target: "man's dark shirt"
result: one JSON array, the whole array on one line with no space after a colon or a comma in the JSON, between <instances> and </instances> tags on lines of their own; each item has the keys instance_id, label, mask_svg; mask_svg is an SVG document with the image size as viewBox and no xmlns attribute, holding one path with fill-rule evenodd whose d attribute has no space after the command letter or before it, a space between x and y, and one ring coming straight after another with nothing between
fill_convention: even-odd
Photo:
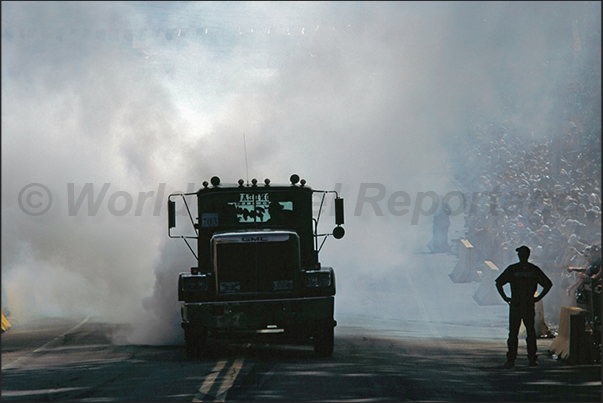
<instances>
[{"instance_id":1,"label":"man's dark shirt","mask_svg":"<svg viewBox=\"0 0 603 403\"><path fill-rule=\"evenodd\" d=\"M534 303L534 295L537 289L539 283L543 288L548 284L552 285L551 281L542 271L538 266L528 262L524 263L521 262L508 266L496 280L497 285L504 285L510 282L511 288L511 303L521 305Z\"/></svg>"}]
</instances>

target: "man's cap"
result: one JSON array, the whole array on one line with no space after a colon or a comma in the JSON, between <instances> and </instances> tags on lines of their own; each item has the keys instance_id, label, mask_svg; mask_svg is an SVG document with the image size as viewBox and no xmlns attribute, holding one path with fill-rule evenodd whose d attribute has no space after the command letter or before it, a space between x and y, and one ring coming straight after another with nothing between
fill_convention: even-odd
<instances>
[{"instance_id":1,"label":"man's cap","mask_svg":"<svg viewBox=\"0 0 603 403\"><path fill-rule=\"evenodd\" d=\"M529 247L528 247L524 245L521 246L517 248L516 247L516 252L522 252L522 251L526 252L530 252L530 251Z\"/></svg>"}]
</instances>

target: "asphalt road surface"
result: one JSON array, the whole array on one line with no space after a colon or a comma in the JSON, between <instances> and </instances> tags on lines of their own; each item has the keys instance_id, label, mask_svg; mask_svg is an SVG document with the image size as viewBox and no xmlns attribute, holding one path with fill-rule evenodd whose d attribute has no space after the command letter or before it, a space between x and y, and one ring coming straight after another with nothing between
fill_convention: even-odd
<instances>
[{"instance_id":1,"label":"asphalt road surface","mask_svg":"<svg viewBox=\"0 0 603 403\"><path fill-rule=\"evenodd\" d=\"M339 302L336 315L335 352L330 359L316 359L310 346L274 344L263 340L230 344L215 340L210 342L207 356L202 360L187 360L183 346L112 345L106 334L116 326L100 322L93 317L73 319L47 318L25 321L13 318L13 327L2 335L2 401L316 401L601 401L601 366L570 366L549 356L546 352L553 339L539 339L540 365L535 368L527 367L525 341L521 340L516 369L505 369L507 309L506 305L478 306L472 298L479 283L453 284L448 275L456 263L455 255L416 253L417 270L392 270L381 280L366 281L365 287L376 292L363 303L364 311L347 312L345 303Z\"/></svg>"}]
</instances>

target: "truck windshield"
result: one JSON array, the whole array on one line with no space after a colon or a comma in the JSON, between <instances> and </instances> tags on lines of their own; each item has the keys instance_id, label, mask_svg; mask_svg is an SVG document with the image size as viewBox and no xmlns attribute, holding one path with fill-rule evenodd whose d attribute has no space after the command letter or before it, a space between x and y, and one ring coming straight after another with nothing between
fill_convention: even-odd
<instances>
[{"instance_id":1,"label":"truck windshield","mask_svg":"<svg viewBox=\"0 0 603 403\"><path fill-rule=\"evenodd\" d=\"M216 227L245 227L249 224L263 224L283 226L290 226L295 224L296 218L296 207L295 196L287 192L278 192L241 190L236 192L228 192L202 195L199 199L201 215L200 224L201 229L216 229Z\"/></svg>"}]
</instances>

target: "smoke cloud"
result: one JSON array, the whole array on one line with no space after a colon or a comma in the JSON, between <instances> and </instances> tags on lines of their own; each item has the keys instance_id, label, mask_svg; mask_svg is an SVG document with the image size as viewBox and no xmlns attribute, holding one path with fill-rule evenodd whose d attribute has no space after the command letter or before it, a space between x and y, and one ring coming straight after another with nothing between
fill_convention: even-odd
<instances>
[{"instance_id":1,"label":"smoke cloud","mask_svg":"<svg viewBox=\"0 0 603 403\"><path fill-rule=\"evenodd\" d=\"M356 278L377 278L394 266L403 265L430 240L431 218L421 216L418 225L410 225L411 213L398 218L387 211L387 196L405 190L414 200L418 192L433 191L440 195L455 189L450 182L450 148L464 137L468 120L486 117L493 122L511 121L530 135L545 138L551 134L552 93L575 58L575 21L585 21L585 2L546 3L302 2L2 2L2 268L3 304L16 315L96 315L102 319L131 325L115 338L125 342L160 344L181 342L176 284L177 273L187 271L196 261L182 242L168 239L165 200L170 192L196 189L215 174L230 183L242 178L271 179L273 183L286 183L291 173L299 173L312 188L329 190L341 183L341 195L346 198L346 238L326 243L321 261L334 267L346 286L338 286L339 299L353 312ZM25 214L19 204L19 193L29 183L45 184L54 197L49 211L38 216ZM360 216L353 216L361 183L381 183L388 193L381 203L384 214L379 217L367 203ZM76 214L69 215L69 183L76 201L89 182L99 209L93 215L87 198ZM111 184L101 199L103 184ZM598 29L584 24L582 31Z\"/></svg>"}]
</instances>

